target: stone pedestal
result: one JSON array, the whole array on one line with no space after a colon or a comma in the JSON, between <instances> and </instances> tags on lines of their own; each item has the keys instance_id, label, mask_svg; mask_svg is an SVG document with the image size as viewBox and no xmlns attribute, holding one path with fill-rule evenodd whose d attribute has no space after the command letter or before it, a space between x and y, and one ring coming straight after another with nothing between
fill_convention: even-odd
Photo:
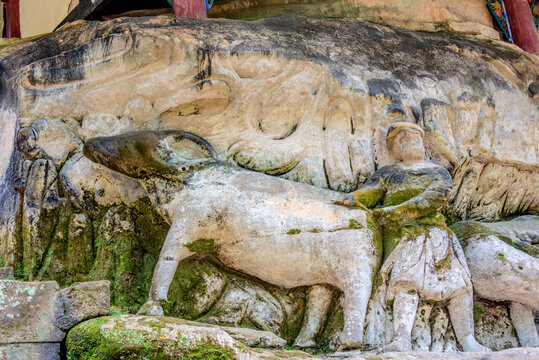
<instances>
[{"instance_id":1,"label":"stone pedestal","mask_svg":"<svg viewBox=\"0 0 539 360\"><path fill-rule=\"evenodd\" d=\"M82 321L90 318L108 314L110 306L110 293L108 280L75 284L61 291L56 281L42 282L26 282L14 280L0 280L0 360L60 360L60 344L65 337L68 330Z\"/></svg>"},{"instance_id":2,"label":"stone pedestal","mask_svg":"<svg viewBox=\"0 0 539 360\"><path fill-rule=\"evenodd\" d=\"M23 344L14 344L0 345L0 360L24 360L28 359L51 360L60 360L60 343L41 343L31 344L25 343Z\"/></svg>"}]
</instances>

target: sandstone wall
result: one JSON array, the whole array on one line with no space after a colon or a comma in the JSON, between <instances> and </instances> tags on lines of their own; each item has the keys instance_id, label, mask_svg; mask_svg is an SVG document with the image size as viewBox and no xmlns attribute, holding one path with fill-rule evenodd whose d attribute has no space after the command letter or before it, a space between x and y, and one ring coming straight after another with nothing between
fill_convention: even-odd
<instances>
[{"instance_id":1,"label":"sandstone wall","mask_svg":"<svg viewBox=\"0 0 539 360\"><path fill-rule=\"evenodd\" d=\"M272 16L291 13L304 15L328 17L355 18L398 27L418 30L437 31L449 27L451 30L485 35L497 37L490 15L484 1L480 0L399 0L395 1L385 0L293 0L289 1L277 0L230 0L216 3L207 16L217 18L222 17L240 19L259 19Z\"/></svg>"}]
</instances>

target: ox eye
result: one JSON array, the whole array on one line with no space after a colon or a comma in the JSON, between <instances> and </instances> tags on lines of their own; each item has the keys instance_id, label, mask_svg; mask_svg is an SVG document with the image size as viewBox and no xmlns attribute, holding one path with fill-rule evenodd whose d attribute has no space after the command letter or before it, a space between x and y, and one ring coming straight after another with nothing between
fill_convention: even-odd
<instances>
[{"instance_id":1,"label":"ox eye","mask_svg":"<svg viewBox=\"0 0 539 360\"><path fill-rule=\"evenodd\" d=\"M181 167L181 171L185 172L186 170L187 172L187 167L183 166Z\"/></svg>"}]
</instances>

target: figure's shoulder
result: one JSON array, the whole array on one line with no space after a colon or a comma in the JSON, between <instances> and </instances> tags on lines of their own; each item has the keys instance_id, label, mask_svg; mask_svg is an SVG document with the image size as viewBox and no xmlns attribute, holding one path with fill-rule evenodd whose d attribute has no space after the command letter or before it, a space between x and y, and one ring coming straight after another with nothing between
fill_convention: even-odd
<instances>
[{"instance_id":1,"label":"figure's shoulder","mask_svg":"<svg viewBox=\"0 0 539 360\"><path fill-rule=\"evenodd\" d=\"M397 172L402 172L402 170L399 165L395 164L391 164L393 165L387 165L382 167L376 171L374 172L372 176L383 177L393 174Z\"/></svg>"},{"instance_id":2,"label":"figure's shoulder","mask_svg":"<svg viewBox=\"0 0 539 360\"><path fill-rule=\"evenodd\" d=\"M434 163L425 161L425 162L418 163L410 166L406 166L402 164L397 164L388 166L381 169L388 168L384 170L386 175L394 173L401 173L404 177L405 175L420 176L427 176L436 179L451 183L451 176L448 170L442 166L438 165Z\"/></svg>"},{"instance_id":3,"label":"figure's shoulder","mask_svg":"<svg viewBox=\"0 0 539 360\"><path fill-rule=\"evenodd\" d=\"M452 180L450 172L444 167L436 164L434 164L432 163L432 167L433 171L436 175L444 180L450 182L451 184Z\"/></svg>"},{"instance_id":4,"label":"figure's shoulder","mask_svg":"<svg viewBox=\"0 0 539 360\"><path fill-rule=\"evenodd\" d=\"M446 186L451 187L452 185L452 179L451 175L447 169L442 166L430 162L426 163L423 169L425 175L429 177L434 181L438 182L438 183L442 182L446 184Z\"/></svg>"}]
</instances>

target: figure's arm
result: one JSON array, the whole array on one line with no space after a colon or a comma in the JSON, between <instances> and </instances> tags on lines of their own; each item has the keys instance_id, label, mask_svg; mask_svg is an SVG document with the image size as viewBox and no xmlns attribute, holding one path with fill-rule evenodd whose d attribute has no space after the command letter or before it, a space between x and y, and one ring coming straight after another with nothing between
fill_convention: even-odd
<instances>
[{"instance_id":1,"label":"figure's arm","mask_svg":"<svg viewBox=\"0 0 539 360\"><path fill-rule=\"evenodd\" d=\"M424 192L398 205L385 207L376 210L377 215L393 220L397 220L405 217L411 219L417 219L440 211L445 204L449 201L452 187L452 181L449 173L444 167L438 167L433 172L433 179Z\"/></svg>"},{"instance_id":2,"label":"figure's arm","mask_svg":"<svg viewBox=\"0 0 539 360\"><path fill-rule=\"evenodd\" d=\"M379 172L375 172L361 187L361 188L353 192L346 195L343 200L338 200L336 204L348 206L354 206L370 208L374 207L383 197L385 192L385 189L382 177Z\"/></svg>"}]
</instances>

